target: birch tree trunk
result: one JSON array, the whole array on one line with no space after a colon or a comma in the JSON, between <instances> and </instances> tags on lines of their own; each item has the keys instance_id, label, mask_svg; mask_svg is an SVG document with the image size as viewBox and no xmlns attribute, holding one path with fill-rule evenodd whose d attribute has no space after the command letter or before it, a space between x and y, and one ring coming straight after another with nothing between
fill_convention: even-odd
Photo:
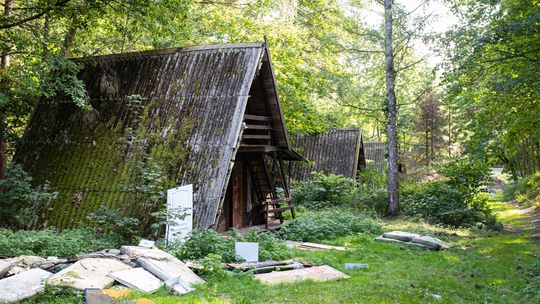
<instances>
[{"instance_id":1,"label":"birch tree trunk","mask_svg":"<svg viewBox=\"0 0 540 304\"><path fill-rule=\"evenodd\" d=\"M392 43L393 27L393 16L392 14L393 0L384 0L385 11L385 50L386 72L387 100L387 113L388 153L389 181L388 189L389 201L388 211L389 215L398 215L400 207L399 203L398 166L397 141L397 132L396 128L397 122L397 115L396 98L394 86L395 79L394 60Z\"/></svg>"}]
</instances>

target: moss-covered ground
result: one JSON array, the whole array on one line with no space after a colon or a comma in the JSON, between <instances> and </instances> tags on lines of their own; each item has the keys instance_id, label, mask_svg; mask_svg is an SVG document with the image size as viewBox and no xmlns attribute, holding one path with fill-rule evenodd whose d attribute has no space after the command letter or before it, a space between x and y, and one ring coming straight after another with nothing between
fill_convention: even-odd
<instances>
[{"instance_id":1,"label":"moss-covered ground","mask_svg":"<svg viewBox=\"0 0 540 304\"><path fill-rule=\"evenodd\" d=\"M351 275L350 279L328 282L303 282L270 287L262 284L246 275L232 275L222 274L205 277L207 284L199 286L195 292L182 296L171 296L163 289L152 295L138 295L152 300L157 303L384 303L540 303L540 243L531 242L525 213L513 205L494 201L492 205L508 229L502 232L493 232L474 230L453 230L404 219L385 220L387 230L398 229L434 235L455 245L450 250L439 252L430 251L405 245L375 241L372 236L360 235L336 240L332 242L352 248L350 252L328 251L310 251L296 250L293 255L304 260L329 265ZM27 303L85 303L80 295L56 289L48 288L47 292ZM368 263L368 269L344 270L345 262Z\"/></svg>"}]
</instances>

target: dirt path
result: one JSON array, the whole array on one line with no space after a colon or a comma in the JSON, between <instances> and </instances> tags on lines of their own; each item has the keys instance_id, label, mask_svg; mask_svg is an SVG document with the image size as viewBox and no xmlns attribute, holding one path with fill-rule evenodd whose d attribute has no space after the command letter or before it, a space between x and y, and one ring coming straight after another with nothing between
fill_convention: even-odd
<instances>
[{"instance_id":1,"label":"dirt path","mask_svg":"<svg viewBox=\"0 0 540 304\"><path fill-rule=\"evenodd\" d=\"M523 219L518 223L508 224L504 224L504 230L509 233L515 234L528 232L532 234L531 239L536 242L540 242L540 207L535 207L525 208L519 205L515 202L506 202L505 204L512 205L515 209L509 211L514 214L519 215Z\"/></svg>"}]
</instances>

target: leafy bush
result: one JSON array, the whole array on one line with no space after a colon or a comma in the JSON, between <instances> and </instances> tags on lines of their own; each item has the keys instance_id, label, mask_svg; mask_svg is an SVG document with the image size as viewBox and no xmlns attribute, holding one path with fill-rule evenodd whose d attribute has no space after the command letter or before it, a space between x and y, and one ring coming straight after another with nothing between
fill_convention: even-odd
<instances>
[{"instance_id":1,"label":"leafy bush","mask_svg":"<svg viewBox=\"0 0 540 304\"><path fill-rule=\"evenodd\" d=\"M116 210L111 210L104 206L101 206L98 210L88 215L87 219L97 227L96 230L98 236L106 235L112 237L116 237L120 241L124 240L129 242L133 240L133 238L137 231L138 220L134 218L126 217L120 212Z\"/></svg>"},{"instance_id":2,"label":"leafy bush","mask_svg":"<svg viewBox=\"0 0 540 304\"><path fill-rule=\"evenodd\" d=\"M327 210L323 211L309 211L304 213L299 217L283 225L279 233L285 238L290 240L309 241L315 242L323 240L331 240L343 236L353 235L358 233L377 234L382 233L382 225L377 221L368 217L357 215L351 212L339 210Z\"/></svg>"},{"instance_id":3,"label":"leafy bush","mask_svg":"<svg viewBox=\"0 0 540 304\"><path fill-rule=\"evenodd\" d=\"M217 255L225 263L237 261L240 259L235 255L234 245L235 241L244 242L259 242L259 260L280 260L289 257L285 244L274 235L269 233L265 233L260 230L255 228L250 230L247 234L242 235L236 230L232 230L227 239L214 230L210 229L199 231L193 231L186 241L183 244L179 243L172 244L167 250L181 259L196 260L200 260L209 257L214 260Z\"/></svg>"},{"instance_id":4,"label":"leafy bush","mask_svg":"<svg viewBox=\"0 0 540 304\"><path fill-rule=\"evenodd\" d=\"M484 162L473 160L466 158L464 159L456 159L442 166L442 167L438 172L446 178L446 183L452 187L468 194L468 195L472 195L478 192L480 186L485 185L490 181L490 170L488 164Z\"/></svg>"},{"instance_id":5,"label":"leafy bush","mask_svg":"<svg viewBox=\"0 0 540 304\"><path fill-rule=\"evenodd\" d=\"M60 234L51 229L32 231L26 230L14 231L6 229L0 229L0 254L11 255L24 255L57 256L65 257L110 248L118 248L121 244L114 238L107 237L101 238L96 237L95 231L84 229L64 230Z\"/></svg>"},{"instance_id":6,"label":"leafy bush","mask_svg":"<svg viewBox=\"0 0 540 304\"><path fill-rule=\"evenodd\" d=\"M388 190L384 188L373 188L375 189L365 192L363 195L359 196L357 204L354 205L358 209L363 210L363 212L375 212L378 216L383 216L387 214L388 205L389 203L388 194Z\"/></svg>"},{"instance_id":7,"label":"leafy bush","mask_svg":"<svg viewBox=\"0 0 540 304\"><path fill-rule=\"evenodd\" d=\"M533 175L512 182L507 185L503 192L503 199L507 201L516 199L518 203L527 206L536 206L540 205L540 172L538 172Z\"/></svg>"},{"instance_id":8,"label":"leafy bush","mask_svg":"<svg viewBox=\"0 0 540 304\"><path fill-rule=\"evenodd\" d=\"M47 184L35 189L31 186L32 177L27 174L20 165L11 163L5 170L5 178L0 180L0 226L6 227L25 228L29 228L33 226L49 205L55 194L51 192Z\"/></svg>"},{"instance_id":9,"label":"leafy bush","mask_svg":"<svg viewBox=\"0 0 540 304\"><path fill-rule=\"evenodd\" d=\"M366 164L366 168L358 173L361 183L362 189L366 192L371 190L384 188L388 184L388 179L387 175L380 172L377 169L373 164Z\"/></svg>"},{"instance_id":10,"label":"leafy bush","mask_svg":"<svg viewBox=\"0 0 540 304\"><path fill-rule=\"evenodd\" d=\"M452 161L442 167L439 173L445 177L441 180L416 184L405 184L402 190L401 201L403 213L410 216L424 219L432 223L455 227L472 227L496 229L500 229L501 227L487 204L487 196L480 192L480 188L489 181L489 169L487 164L466 159Z\"/></svg>"},{"instance_id":11,"label":"leafy bush","mask_svg":"<svg viewBox=\"0 0 540 304\"><path fill-rule=\"evenodd\" d=\"M454 227L472 227L480 225L482 227L497 228L496 220L487 204L487 200L485 196L479 194L469 198L468 194L455 188L444 181L437 181L433 182L427 182L413 188L404 189L402 196L403 213L410 216L422 218L434 223L446 225Z\"/></svg>"},{"instance_id":12,"label":"leafy bush","mask_svg":"<svg viewBox=\"0 0 540 304\"><path fill-rule=\"evenodd\" d=\"M321 172L313 172L313 180L305 182L295 183L293 185L291 193L295 205L305 206L307 208L321 208L339 206L351 206L357 199L359 195L359 191L357 183L352 179L347 178L340 175L331 174L327 175Z\"/></svg>"}]
</instances>

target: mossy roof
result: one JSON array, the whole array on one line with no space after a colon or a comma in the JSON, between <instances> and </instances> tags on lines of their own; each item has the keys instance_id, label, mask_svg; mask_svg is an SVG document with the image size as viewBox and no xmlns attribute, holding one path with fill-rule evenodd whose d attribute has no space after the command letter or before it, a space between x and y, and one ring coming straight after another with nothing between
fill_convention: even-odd
<instances>
[{"instance_id":1,"label":"mossy roof","mask_svg":"<svg viewBox=\"0 0 540 304\"><path fill-rule=\"evenodd\" d=\"M62 228L81 226L87 215L103 205L136 217L149 211L139 204L143 194L125 190L125 186L141 180L140 164L159 166L163 172L165 187L169 188L186 184L194 184L194 224L201 229L213 225L223 197L232 160L235 156L250 86L264 59L268 60L267 47L262 43L248 43L171 49L94 57L76 60L83 66L78 76L84 82L93 111L84 111L69 100L59 97L41 100L34 111L15 157L16 161L23 164L38 185L47 181L58 192L58 196L44 216L44 223Z\"/></svg>"}]
</instances>

